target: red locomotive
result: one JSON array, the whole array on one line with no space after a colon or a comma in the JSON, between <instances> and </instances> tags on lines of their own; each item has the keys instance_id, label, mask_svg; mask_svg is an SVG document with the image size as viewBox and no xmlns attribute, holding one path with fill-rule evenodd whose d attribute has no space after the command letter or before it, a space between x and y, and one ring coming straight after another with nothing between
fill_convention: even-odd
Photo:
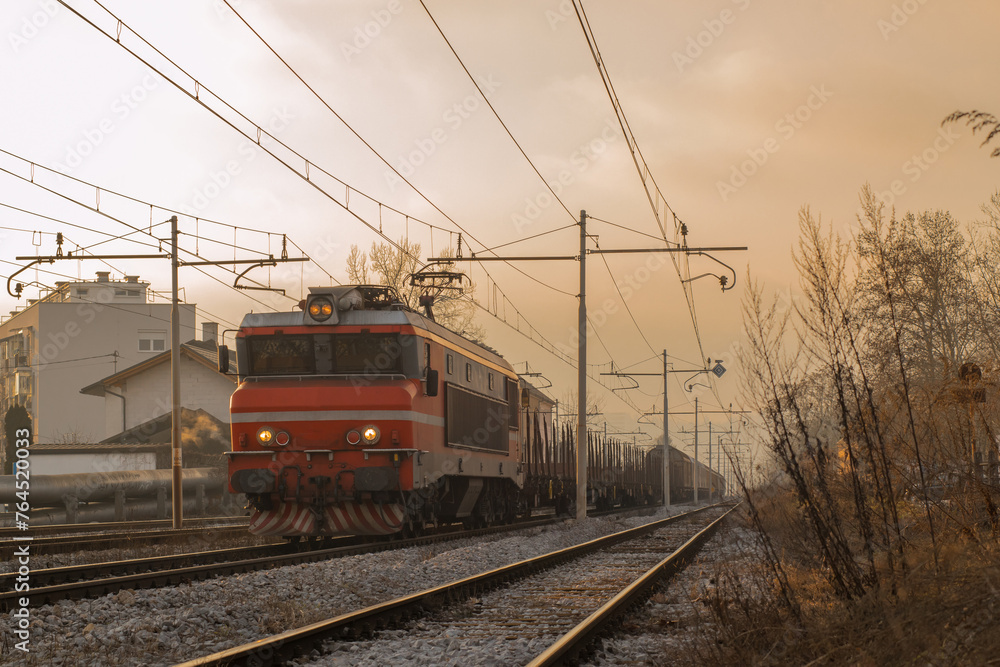
<instances>
[{"instance_id":1,"label":"red locomotive","mask_svg":"<svg viewBox=\"0 0 1000 667\"><path fill-rule=\"evenodd\" d=\"M230 491L247 494L252 510L250 531L259 535L310 536L346 534L383 535L403 531L416 532L428 522L457 521L472 525L511 520L518 511L518 495L524 481L520 461L518 375L500 355L455 333L402 305L393 289L379 286L312 287L301 312L251 313L244 318L235 341L240 383L231 400L232 450L229 454Z\"/></svg>"}]
</instances>

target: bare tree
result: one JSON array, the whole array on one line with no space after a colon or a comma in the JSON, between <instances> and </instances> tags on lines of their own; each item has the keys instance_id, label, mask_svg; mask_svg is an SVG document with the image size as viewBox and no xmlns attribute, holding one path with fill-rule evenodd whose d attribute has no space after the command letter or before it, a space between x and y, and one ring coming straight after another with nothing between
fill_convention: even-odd
<instances>
[{"instance_id":1,"label":"bare tree","mask_svg":"<svg viewBox=\"0 0 1000 667\"><path fill-rule=\"evenodd\" d=\"M569 423L574 424L578 421L576 415L579 405L578 393L575 391L568 391L564 393L560 402L560 419ZM606 397L589 392L587 393L587 417L588 423L593 423L596 417L603 414L606 403Z\"/></svg>"},{"instance_id":2,"label":"bare tree","mask_svg":"<svg viewBox=\"0 0 1000 667\"><path fill-rule=\"evenodd\" d=\"M961 364L979 353L980 304L975 279L975 260L972 247L952 216L944 211L926 211L919 214L908 213L901 218L896 218L894 212L887 221L880 210L870 209L861 220L861 228L856 240L860 271L857 282L861 315L869 322L868 348L872 358L890 363L889 348L897 343L889 328L889 309L893 307L895 320L900 326L900 345L914 378L937 379L956 373Z\"/></svg>"},{"instance_id":3,"label":"bare tree","mask_svg":"<svg viewBox=\"0 0 1000 667\"><path fill-rule=\"evenodd\" d=\"M356 245L352 245L347 260L347 274L350 281L357 284L380 284L395 288L405 305L416 311L420 306L420 297L424 290L421 286L411 284L410 277L421 268L419 259L421 250L420 244L402 237L397 245L381 242L374 242L366 254ZM462 290L447 290L435 295L434 308L434 320L452 330L475 340L485 340L485 329L474 322L476 307L470 296L475 291L475 284L467 280ZM454 270L454 264L440 265L440 270ZM455 251L447 249L442 252L442 257L447 257Z\"/></svg>"},{"instance_id":4,"label":"bare tree","mask_svg":"<svg viewBox=\"0 0 1000 667\"><path fill-rule=\"evenodd\" d=\"M991 142L996 136L1000 135L1000 121L993 114L976 110L970 111L958 111L954 112L945 118L942 122L942 126L947 124L964 121L967 126L971 126L974 134L981 132L988 134L980 146L985 146ZM1000 157L1000 148L996 148L991 152L991 157Z\"/></svg>"}]
</instances>

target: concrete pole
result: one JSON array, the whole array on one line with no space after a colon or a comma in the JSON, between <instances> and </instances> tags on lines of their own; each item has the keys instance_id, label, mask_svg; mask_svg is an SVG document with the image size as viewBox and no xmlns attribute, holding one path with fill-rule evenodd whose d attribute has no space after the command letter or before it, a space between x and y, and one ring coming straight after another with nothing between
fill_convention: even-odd
<instances>
[{"instance_id":1,"label":"concrete pole","mask_svg":"<svg viewBox=\"0 0 1000 667\"><path fill-rule=\"evenodd\" d=\"M577 459L577 503L576 520L586 519L587 507L587 396L586 370L587 360L587 322L586 299L586 210L580 210L580 284L578 329L579 333L578 362L578 390Z\"/></svg>"},{"instance_id":2,"label":"concrete pole","mask_svg":"<svg viewBox=\"0 0 1000 667\"><path fill-rule=\"evenodd\" d=\"M694 417L695 421L694 436L694 460L692 468L693 476L693 484L694 490L693 501L696 506L699 501L698 487L699 483L698 443L698 399L696 396L695 401Z\"/></svg>"},{"instance_id":3,"label":"concrete pole","mask_svg":"<svg viewBox=\"0 0 1000 667\"><path fill-rule=\"evenodd\" d=\"M670 492L670 472L669 449L668 396L668 382L667 353L664 348L663 355L663 450L663 504L668 507L671 505Z\"/></svg>"},{"instance_id":4,"label":"concrete pole","mask_svg":"<svg viewBox=\"0 0 1000 667\"><path fill-rule=\"evenodd\" d=\"M709 420L708 437L708 469L707 473L708 495L708 499L709 505L712 501L712 456L712 424Z\"/></svg>"},{"instance_id":5,"label":"concrete pole","mask_svg":"<svg viewBox=\"0 0 1000 667\"><path fill-rule=\"evenodd\" d=\"M171 268L172 290L171 327L171 399L172 403L171 424L172 511L172 528L177 529L182 528L183 514L182 456L180 431L181 423L180 406L181 402L180 381L180 325L178 283L178 269L179 265L177 215L170 218L171 226Z\"/></svg>"}]
</instances>

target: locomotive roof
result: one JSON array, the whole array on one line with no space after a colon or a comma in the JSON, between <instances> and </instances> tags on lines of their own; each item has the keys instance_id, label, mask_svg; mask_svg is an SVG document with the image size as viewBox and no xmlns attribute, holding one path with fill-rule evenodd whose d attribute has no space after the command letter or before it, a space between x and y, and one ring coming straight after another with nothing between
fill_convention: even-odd
<instances>
[{"instance_id":1,"label":"locomotive roof","mask_svg":"<svg viewBox=\"0 0 1000 667\"><path fill-rule=\"evenodd\" d=\"M382 310L365 310L339 311L339 323L332 327L395 325L410 326L430 332L473 355L479 356L514 373L513 367L496 351L454 332L414 311L402 309ZM251 313L245 315L239 329L262 327L302 327L310 329L330 328L307 319L305 311L289 311L291 312Z\"/></svg>"}]
</instances>

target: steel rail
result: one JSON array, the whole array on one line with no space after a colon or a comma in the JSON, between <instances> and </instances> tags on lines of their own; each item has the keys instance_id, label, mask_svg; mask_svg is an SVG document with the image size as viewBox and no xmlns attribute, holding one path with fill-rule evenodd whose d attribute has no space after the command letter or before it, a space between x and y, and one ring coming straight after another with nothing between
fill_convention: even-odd
<instances>
[{"instance_id":1,"label":"steel rail","mask_svg":"<svg viewBox=\"0 0 1000 667\"><path fill-rule=\"evenodd\" d=\"M90 581L126 575L149 573L211 563L232 562L254 558L279 556L291 554L296 550L285 542L246 547L235 547L206 551L144 557L132 559L35 569L31 571L32 590L49 586L83 580ZM0 574L0 590L12 590L18 573L14 571Z\"/></svg>"},{"instance_id":2,"label":"steel rail","mask_svg":"<svg viewBox=\"0 0 1000 667\"><path fill-rule=\"evenodd\" d=\"M257 667L286 663L321 646L325 641L350 636L358 636L418 614L425 609L436 609L447 603L466 598L598 550L651 533L669 524L714 507L706 506L694 510L553 552L505 566L319 622L182 663L176 667L197 667L251 665Z\"/></svg>"},{"instance_id":3,"label":"steel rail","mask_svg":"<svg viewBox=\"0 0 1000 667\"><path fill-rule=\"evenodd\" d=\"M33 605L44 604L66 599L80 599L104 595L130 588L151 588L172 585L192 580L202 580L220 576L338 558L346 556L386 551L467 537L472 537L551 524L563 519L548 518L471 530L444 529L441 533L408 539L366 542L330 548L203 564L169 568L131 574L40 586L36 584L42 570L33 571L30 595ZM0 594L0 612L6 612L15 607L24 593L8 589ZM109 565L126 571L132 561L121 561ZM92 565L82 565L56 569L89 571ZM200 554L181 554L171 558L196 557L215 552L204 552ZM156 559L141 559L143 565ZM68 572L62 571L60 576L70 576ZM159 558L164 562L168 557Z\"/></svg>"},{"instance_id":4,"label":"steel rail","mask_svg":"<svg viewBox=\"0 0 1000 667\"><path fill-rule=\"evenodd\" d=\"M638 578L573 629L564 635L531 662L527 667L549 667L555 665L574 664L592 642L602 634L610 623L646 599L663 579L671 576L685 567L690 560L713 535L721 524L737 507L733 507L693 537L667 557Z\"/></svg>"},{"instance_id":5,"label":"steel rail","mask_svg":"<svg viewBox=\"0 0 1000 667\"><path fill-rule=\"evenodd\" d=\"M203 537L207 540L234 536L249 535L246 524L230 526L208 526L200 528L187 528L176 531L148 531L107 533L98 535L87 535L35 537L30 541L32 555L49 555L53 554L110 549L129 548L167 542L178 542L181 538ZM23 546L24 542L11 540L0 542L0 558L9 560L18 546Z\"/></svg>"},{"instance_id":6,"label":"steel rail","mask_svg":"<svg viewBox=\"0 0 1000 667\"><path fill-rule=\"evenodd\" d=\"M26 531L13 527L0 527L0 539L10 536L22 536L26 534L36 537L52 534L82 534L106 531L143 531L169 528L171 524L171 519L156 519L150 520L110 522L99 522L75 524L55 524L40 526L32 526ZM184 523L190 523L192 528L199 527L203 528L237 526L247 527L249 518L245 516L219 516L217 517L193 517Z\"/></svg>"}]
</instances>

